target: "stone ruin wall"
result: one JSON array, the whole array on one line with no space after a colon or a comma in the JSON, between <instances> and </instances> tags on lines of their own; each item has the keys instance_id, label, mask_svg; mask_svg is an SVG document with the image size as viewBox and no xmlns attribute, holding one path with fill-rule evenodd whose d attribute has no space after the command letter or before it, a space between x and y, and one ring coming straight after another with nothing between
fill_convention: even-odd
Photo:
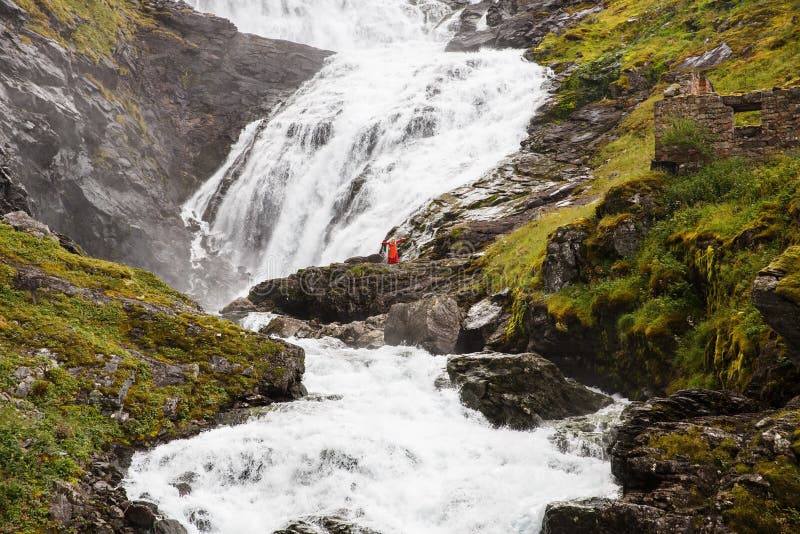
<instances>
[{"instance_id":1,"label":"stone ruin wall","mask_svg":"<svg viewBox=\"0 0 800 534\"><path fill-rule=\"evenodd\" d=\"M708 131L712 140L711 147L714 158L741 157L759 158L776 151L800 147L800 87L759 91L738 95L723 96L712 92L704 87L691 87L692 94L667 98L655 104L655 137L656 141L654 166L676 168L682 165L701 162L702 156L696 152L663 144L663 136L674 118L690 118ZM735 127L734 122L736 112L761 111L761 126Z\"/></svg>"}]
</instances>

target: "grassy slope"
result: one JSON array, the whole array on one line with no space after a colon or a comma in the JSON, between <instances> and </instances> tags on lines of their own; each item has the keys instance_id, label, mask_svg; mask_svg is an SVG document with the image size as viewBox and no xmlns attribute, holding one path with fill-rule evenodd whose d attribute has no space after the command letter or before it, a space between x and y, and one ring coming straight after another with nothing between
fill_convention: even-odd
<instances>
[{"instance_id":1,"label":"grassy slope","mask_svg":"<svg viewBox=\"0 0 800 534\"><path fill-rule=\"evenodd\" d=\"M770 333L749 300L749 289L757 272L794 241L797 230L792 216L798 204L796 189L800 167L797 158L785 157L760 167L738 162L718 163L698 175L675 180L650 170L653 142L652 104L661 98L663 75L685 58L710 49L725 40L736 54L708 74L721 93L800 84L800 1L649 0L609 0L605 9L563 35L549 35L533 53L544 64L576 61L582 66L570 76L558 96L555 121L582 105L610 95L609 86L627 87L633 76L641 75L653 84L651 97L637 107L617 130L617 139L603 147L593 163L596 179L587 194L604 194L613 188L651 189L655 196L669 199L654 230L637 256L613 263L598 256L584 275L584 283L551 296L542 294L539 273L548 237L557 227L579 220L596 230L590 240L600 241L620 219L598 220L593 205L554 210L492 246L482 264L495 285L511 284L516 317L508 331L510 337L520 336L521 314L531 302L545 302L556 318L576 317L589 328L601 322L611 338L604 354L612 371L640 386L652 384L669 389L698 385L744 389L751 375L756 356ZM745 247L735 236L750 235L755 228L755 235ZM714 181L719 190L703 189Z\"/></svg>"},{"instance_id":2,"label":"grassy slope","mask_svg":"<svg viewBox=\"0 0 800 534\"><path fill-rule=\"evenodd\" d=\"M280 376L283 371L273 358L283 346L243 331L231 323L198 313L187 299L145 271L71 254L51 240L40 240L0 224L0 426L0 532L36 532L50 527L47 511L53 480L78 480L92 453L114 441L126 443L145 442L157 437L174 435L194 421L206 419L234 400L254 390L262 376ZM18 274L33 267L94 293L72 296L57 291L19 290ZM155 387L150 366L139 355L166 363L198 366L199 374L182 385ZM135 374L136 379L123 404L130 417L125 423L102 412L89 393L115 399L123 383ZM14 395L20 378L15 374L22 366L39 372L26 399ZM230 374L217 374L209 368L209 357L220 354L242 368ZM176 417L167 418L163 409L168 398L179 398ZM255 369L246 377L240 371L252 365ZM116 360L116 371L107 367ZM55 355L57 366L46 353Z\"/></svg>"},{"instance_id":3,"label":"grassy slope","mask_svg":"<svg viewBox=\"0 0 800 534\"><path fill-rule=\"evenodd\" d=\"M143 14L137 3L129 0L18 0L16 3L30 14L29 28L37 33L55 40L68 48L72 47L79 53L87 56L95 61L99 61L104 58L111 59L120 40L129 40L137 27L153 24L149 17Z\"/></svg>"},{"instance_id":4,"label":"grassy slope","mask_svg":"<svg viewBox=\"0 0 800 534\"><path fill-rule=\"evenodd\" d=\"M800 303L800 156L788 154L763 164L734 161L717 162L694 175L673 178L649 170L654 146L652 109L665 87L662 76L683 59L727 41L736 55L708 74L721 93L796 85L800 80L800 3L796 0L608 0L605 9L563 35L550 35L534 52L541 63L576 61L582 66L561 89L553 117L558 120L587 102L610 96L614 84L624 89L634 73L642 74L653 86L650 98L636 108L617 131L617 138L601 149L593 165L596 179L588 193L623 197L634 191L660 200L651 231L638 254L624 259L607 254L608 231L634 213L598 217L593 205L552 211L494 245L482 261L493 286L511 285L514 315L507 332L509 339L524 338L522 314L533 303L544 303L558 325L575 325L598 330L605 344L596 351L600 366L634 391L642 387L671 390L692 386L745 390L751 379L763 344L776 338L752 304L749 291L759 270L771 265L789 272L777 290L784 296ZM768 493L756 493L737 483L727 497L722 515L726 525L736 532L798 532L800 508L796 498L799 478L800 432L791 435L795 456L779 456L776 462L739 462L735 471L760 477L772 486ZM579 224L592 230L586 245L589 263L582 271L583 282L550 296L542 293L539 274L549 234L564 224ZM666 458L727 467L719 458L693 458L696 448L691 436L675 432L651 446L662 450ZM765 390L795 387L778 379ZM786 414L797 419L797 410Z\"/></svg>"}]
</instances>

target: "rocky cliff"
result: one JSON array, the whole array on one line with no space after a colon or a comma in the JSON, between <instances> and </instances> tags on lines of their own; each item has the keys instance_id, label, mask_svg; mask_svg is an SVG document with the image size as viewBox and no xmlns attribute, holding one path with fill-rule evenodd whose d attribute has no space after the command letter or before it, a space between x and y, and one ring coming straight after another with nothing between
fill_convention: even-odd
<instances>
[{"instance_id":1,"label":"rocky cliff","mask_svg":"<svg viewBox=\"0 0 800 534\"><path fill-rule=\"evenodd\" d=\"M800 404L796 398L782 410L764 412L759 404L740 395L702 390L679 391L668 398L654 399L643 405L633 405L624 413L611 454L612 470L624 489L619 500L594 500L550 504L546 510L543 527L543 533L591 532L607 534L682 532L755 534L768 532L783 533L795 532L798 528L797 511L800 482L798 428Z\"/></svg>"},{"instance_id":2,"label":"rocky cliff","mask_svg":"<svg viewBox=\"0 0 800 534\"><path fill-rule=\"evenodd\" d=\"M69 234L93 255L152 269L178 288L184 285L190 235L179 218L180 204L221 164L244 125L266 115L319 69L328 53L305 46L242 34L228 21L194 12L183 2L119 0L97 5L68 3L1 0L0 5L0 144L7 153L7 164L32 196L34 214L54 229Z\"/></svg>"}]
</instances>

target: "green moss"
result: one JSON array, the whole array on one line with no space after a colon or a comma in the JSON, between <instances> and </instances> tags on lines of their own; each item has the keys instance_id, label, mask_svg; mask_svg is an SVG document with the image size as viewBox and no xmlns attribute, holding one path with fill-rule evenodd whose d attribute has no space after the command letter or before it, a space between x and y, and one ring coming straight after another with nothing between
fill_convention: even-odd
<instances>
[{"instance_id":1,"label":"green moss","mask_svg":"<svg viewBox=\"0 0 800 534\"><path fill-rule=\"evenodd\" d=\"M726 524L735 532L743 534L759 534L767 532L774 533L787 533L792 532L784 528L780 520L780 512L776 504L772 501L766 501L762 498L754 495L738 484L730 493L730 499L733 505L728 509L723 511L723 517Z\"/></svg>"},{"instance_id":2,"label":"green moss","mask_svg":"<svg viewBox=\"0 0 800 534\"><path fill-rule=\"evenodd\" d=\"M620 77L620 52L611 52L579 66L563 83L556 99L556 104L553 110L554 118L563 118L567 116L573 111L593 102L596 102L608 96L610 84Z\"/></svg>"},{"instance_id":3,"label":"green moss","mask_svg":"<svg viewBox=\"0 0 800 534\"><path fill-rule=\"evenodd\" d=\"M788 248L774 261L769 266L770 269L787 273L779 282L776 289L777 293L797 304L800 305L800 246L793 246Z\"/></svg>"},{"instance_id":4,"label":"green moss","mask_svg":"<svg viewBox=\"0 0 800 534\"><path fill-rule=\"evenodd\" d=\"M177 434L191 422L208 418L257 389L263 378L279 380L286 371L274 358L283 347L263 336L244 331L226 320L201 314L186 297L168 287L153 275L140 270L69 253L52 240L35 238L0 224L0 355L0 391L14 395L19 381L15 374L20 367L30 369L34 378L25 401L0 405L0 532L38 532L56 529L48 515L48 505L55 480L70 482L80 477L92 455L114 442L139 443ZM22 290L17 275L37 269L81 289L64 293L57 289ZM86 400L94 395L116 399L123 384L134 378L121 409L130 416L122 423ZM185 366L184 380L168 386L156 386L149 361ZM212 356L224 356L235 369L229 373L216 373L209 363ZM168 399L177 399L176 416L168 418L163 411Z\"/></svg>"},{"instance_id":5,"label":"green moss","mask_svg":"<svg viewBox=\"0 0 800 534\"><path fill-rule=\"evenodd\" d=\"M581 223L589 233L582 275L583 281L546 298L537 293L538 273L548 236L541 229L543 223L560 222L570 214L564 211L546 215L490 249L485 258L487 272L521 273L508 278L515 298L544 300L555 326L563 331L577 326L594 330L598 338L604 340L596 354L598 364L633 392L642 387L673 390L688 386L721 387L743 391L750 382L761 348L771 333L751 301L750 290L757 273L769 265L796 232L790 206L797 195L800 157L780 157L768 163L748 163L741 161L719 161L693 174L669 178L653 176L613 186L601 208L604 212L614 205L615 211L595 224ZM643 214L635 204L627 206L619 200L631 197L635 186L642 185L642 194L656 194L663 189L666 208L647 212L656 219L639 253L620 264L609 249L609 235L617 225ZM773 266L795 273L796 249L791 247ZM796 286L795 277L788 275L782 283L788 296Z\"/></svg>"},{"instance_id":6,"label":"green moss","mask_svg":"<svg viewBox=\"0 0 800 534\"><path fill-rule=\"evenodd\" d=\"M86 55L97 63L102 58L112 58L119 42L123 40L129 40L138 28L154 24L151 18L142 11L138 3L130 0L33 0L19 0L17 4L28 12L27 26L33 31L47 37L58 41L67 48L74 47L77 52Z\"/></svg>"},{"instance_id":7,"label":"green moss","mask_svg":"<svg viewBox=\"0 0 800 534\"><path fill-rule=\"evenodd\" d=\"M724 439L718 444L712 446L704 436L701 430L697 427L692 427L685 431L678 431L650 437L647 447L663 450L660 459L671 460L683 457L688 458L690 462L701 464L728 465L737 456L738 448L735 442L729 439Z\"/></svg>"},{"instance_id":8,"label":"green moss","mask_svg":"<svg viewBox=\"0 0 800 534\"><path fill-rule=\"evenodd\" d=\"M193 305L189 298L172 289L151 273L143 270L70 253L51 240L41 240L24 233L15 231L7 225L0 224L0 248L4 269L13 269L13 264L17 263L36 266L46 273L66 280L78 286L103 290L109 297L132 298L156 304L171 305Z\"/></svg>"},{"instance_id":9,"label":"green moss","mask_svg":"<svg viewBox=\"0 0 800 534\"><path fill-rule=\"evenodd\" d=\"M611 81L623 89L629 84L629 72L638 72L650 81L657 79L668 65L675 65L688 56L698 55L724 41L733 49L735 57L710 70L710 75L718 90L725 92L748 90L796 83L800 78L792 65L800 50L800 35L798 31L797 4L796 0L746 0L734 2L725 0L612 0L605 2L603 10L586 18L569 32L548 35L532 53L541 62L555 61L559 62L574 61L584 66L592 65L603 57L619 56L619 77ZM568 94L573 90L567 86L561 92Z\"/></svg>"}]
</instances>

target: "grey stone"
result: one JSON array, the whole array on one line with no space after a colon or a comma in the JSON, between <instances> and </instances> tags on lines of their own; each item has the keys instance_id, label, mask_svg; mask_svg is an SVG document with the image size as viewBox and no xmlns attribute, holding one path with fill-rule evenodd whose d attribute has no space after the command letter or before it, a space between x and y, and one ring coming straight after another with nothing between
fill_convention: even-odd
<instances>
[{"instance_id":1,"label":"grey stone","mask_svg":"<svg viewBox=\"0 0 800 534\"><path fill-rule=\"evenodd\" d=\"M673 83L665 89L663 94L665 98L672 98L681 95L681 85L677 83Z\"/></svg>"},{"instance_id":2,"label":"grey stone","mask_svg":"<svg viewBox=\"0 0 800 534\"><path fill-rule=\"evenodd\" d=\"M437 296L408 304L402 303L393 305L388 314L384 334L385 343L391 345L414 345L419 346L434 354L450 354L455 350L460 331L461 319L461 311L456 301L449 296Z\"/></svg>"},{"instance_id":3,"label":"grey stone","mask_svg":"<svg viewBox=\"0 0 800 534\"><path fill-rule=\"evenodd\" d=\"M726 42L722 42L720 45L700 55L687 58L677 67L680 69L707 69L715 67L733 56L733 51Z\"/></svg>"},{"instance_id":4,"label":"grey stone","mask_svg":"<svg viewBox=\"0 0 800 534\"><path fill-rule=\"evenodd\" d=\"M148 529L152 529L157 519L158 508L155 504L145 501L134 501L129 504L124 513L125 520L132 526Z\"/></svg>"},{"instance_id":5,"label":"grey stone","mask_svg":"<svg viewBox=\"0 0 800 534\"><path fill-rule=\"evenodd\" d=\"M558 228L547 244L545 259L542 266L542 278L545 291L551 293L556 292L574 282L579 278L583 252L583 244L588 235L586 229L579 225L572 225Z\"/></svg>"},{"instance_id":6,"label":"grey stone","mask_svg":"<svg viewBox=\"0 0 800 534\"><path fill-rule=\"evenodd\" d=\"M272 534L380 534L379 532L359 525L353 521L341 516L333 515L331 516L317 516L307 517L292 521L283 528L277 531Z\"/></svg>"},{"instance_id":7,"label":"grey stone","mask_svg":"<svg viewBox=\"0 0 800 534\"><path fill-rule=\"evenodd\" d=\"M755 306L760 312L765 322L788 342L796 351L800 351L800 305L784 297L777 292L778 283L786 276L785 272L772 269L766 269L760 272L753 285L752 293L752 299Z\"/></svg>"},{"instance_id":8,"label":"grey stone","mask_svg":"<svg viewBox=\"0 0 800 534\"><path fill-rule=\"evenodd\" d=\"M34 219L24 211L18 211L5 214L2 218L2 221L11 226L16 230L27 233L38 238L47 238L54 241L58 241L57 237L51 232L49 227L43 223Z\"/></svg>"}]
</instances>

